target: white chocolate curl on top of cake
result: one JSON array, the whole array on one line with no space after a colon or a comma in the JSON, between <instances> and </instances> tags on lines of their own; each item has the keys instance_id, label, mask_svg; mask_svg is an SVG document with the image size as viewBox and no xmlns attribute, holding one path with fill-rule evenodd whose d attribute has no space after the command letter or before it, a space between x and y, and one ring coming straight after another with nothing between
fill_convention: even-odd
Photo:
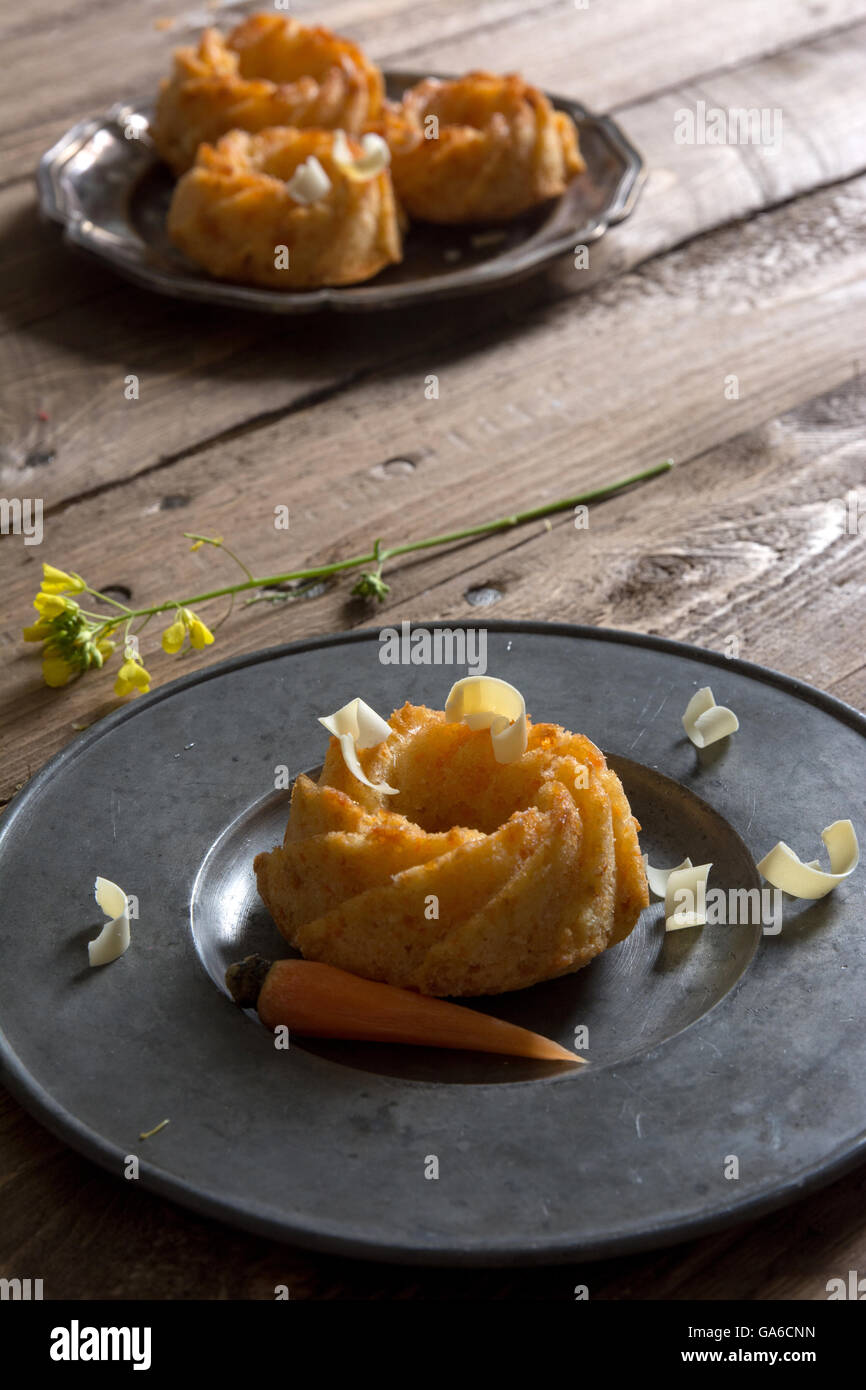
<instances>
[{"instance_id":1,"label":"white chocolate curl on top of cake","mask_svg":"<svg viewBox=\"0 0 866 1390\"><path fill-rule=\"evenodd\" d=\"M518 761L526 751L528 738L526 710L523 696L515 687L498 678L486 676L472 676L454 683L447 699L445 709L446 720L450 723L463 722L473 730L490 728L494 757L498 763L505 764Z\"/></svg>"},{"instance_id":2,"label":"white chocolate curl on top of cake","mask_svg":"<svg viewBox=\"0 0 866 1390\"><path fill-rule=\"evenodd\" d=\"M390 725L360 698L355 698L330 716L319 718L319 722L339 740L344 760L351 773L364 785L374 790L390 795L396 795L399 791L385 783L375 784L368 779L363 771L358 756L358 750L376 747L389 737L392 731Z\"/></svg>"},{"instance_id":3,"label":"white chocolate curl on top of cake","mask_svg":"<svg viewBox=\"0 0 866 1390\"><path fill-rule=\"evenodd\" d=\"M349 175L360 180L372 179L389 166L391 157L387 142L378 134L371 132L364 135L360 141L363 152L359 157L353 157L344 131L338 129L334 136L332 148L334 161Z\"/></svg>"},{"instance_id":4,"label":"white chocolate curl on top of cake","mask_svg":"<svg viewBox=\"0 0 866 1390\"><path fill-rule=\"evenodd\" d=\"M310 155L305 161L296 168L292 176L287 182L287 190L294 201L303 205L309 205L324 197L331 190L332 184L320 161L314 155Z\"/></svg>"}]
</instances>

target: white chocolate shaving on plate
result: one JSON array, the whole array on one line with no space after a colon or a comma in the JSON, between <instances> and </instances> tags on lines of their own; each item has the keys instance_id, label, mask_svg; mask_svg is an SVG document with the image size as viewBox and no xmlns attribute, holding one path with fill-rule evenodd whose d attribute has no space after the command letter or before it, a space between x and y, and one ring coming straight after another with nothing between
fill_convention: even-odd
<instances>
[{"instance_id":1,"label":"white chocolate shaving on plate","mask_svg":"<svg viewBox=\"0 0 866 1390\"><path fill-rule=\"evenodd\" d=\"M696 747L703 748L739 730L739 721L733 711L723 706L717 706L710 687L703 687L696 692L689 702L682 718L683 726L687 735Z\"/></svg>"},{"instance_id":2,"label":"white chocolate shaving on plate","mask_svg":"<svg viewBox=\"0 0 866 1390\"><path fill-rule=\"evenodd\" d=\"M390 725L360 698L356 698L331 715L319 718L320 723L339 740L344 760L348 768L358 781L372 789L390 795L396 795L399 791L385 783L374 784L365 775L358 759L358 750L372 748L382 743L392 732Z\"/></svg>"},{"instance_id":3,"label":"white chocolate shaving on plate","mask_svg":"<svg viewBox=\"0 0 866 1390\"><path fill-rule=\"evenodd\" d=\"M819 899L827 894L854 871L859 862L859 846L852 821L846 819L834 822L823 830L821 837L828 851L830 862L830 872L822 870L817 859L804 864L787 844L780 842L758 863L757 869L774 887L802 899Z\"/></svg>"},{"instance_id":4,"label":"white chocolate shaving on plate","mask_svg":"<svg viewBox=\"0 0 866 1390\"><path fill-rule=\"evenodd\" d=\"M667 876L665 896L665 930L670 931L705 925L706 921L706 889L708 877L712 864L708 863L704 865L683 867L671 871Z\"/></svg>"},{"instance_id":5,"label":"white chocolate shaving on plate","mask_svg":"<svg viewBox=\"0 0 866 1390\"><path fill-rule=\"evenodd\" d=\"M332 184L320 161L312 154L308 159L298 166L287 183L287 190L295 201L303 205L309 205L325 196L331 190Z\"/></svg>"},{"instance_id":6,"label":"white chocolate shaving on plate","mask_svg":"<svg viewBox=\"0 0 866 1390\"><path fill-rule=\"evenodd\" d=\"M91 967L105 965L114 961L126 951L130 943L129 906L127 896L119 886L104 877L96 877L94 888L96 902L110 920L104 926L98 937L88 943L89 963Z\"/></svg>"},{"instance_id":7,"label":"white chocolate shaving on plate","mask_svg":"<svg viewBox=\"0 0 866 1390\"><path fill-rule=\"evenodd\" d=\"M365 134L361 139L362 155L353 157L344 131L338 129L335 133L332 145L332 153L334 160L347 174L360 180L369 180L381 173L390 163L390 150L385 140L380 136L372 132Z\"/></svg>"},{"instance_id":8,"label":"white chocolate shaving on plate","mask_svg":"<svg viewBox=\"0 0 866 1390\"><path fill-rule=\"evenodd\" d=\"M655 896L662 898L666 896L668 882L671 874L685 869L692 868L692 862L688 856L677 866L669 870L665 870L653 867L649 863L647 854L642 854L648 884L650 889Z\"/></svg>"},{"instance_id":9,"label":"white chocolate shaving on plate","mask_svg":"<svg viewBox=\"0 0 866 1390\"><path fill-rule=\"evenodd\" d=\"M490 728L494 757L499 764L506 764L519 760L527 749L528 731L525 703L522 695L516 688L501 679L485 676L471 676L454 683L447 699L445 709L446 720L450 723L463 722L474 730Z\"/></svg>"}]
</instances>

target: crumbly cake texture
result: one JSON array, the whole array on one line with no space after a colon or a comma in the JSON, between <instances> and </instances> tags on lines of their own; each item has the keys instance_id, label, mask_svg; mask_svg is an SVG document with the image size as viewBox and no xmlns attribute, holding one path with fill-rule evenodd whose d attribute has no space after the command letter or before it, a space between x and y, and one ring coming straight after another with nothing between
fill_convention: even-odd
<instances>
[{"instance_id":1,"label":"crumbly cake texture","mask_svg":"<svg viewBox=\"0 0 866 1390\"><path fill-rule=\"evenodd\" d=\"M334 157L334 132L278 128L253 134L235 130L199 150L194 167L176 184L167 221L169 237L180 250L215 277L282 290L359 283L402 258L400 217L387 168L370 178L360 179ZM318 160L331 185L326 195L309 204L298 203L288 187L291 176L312 157ZM346 142L351 156L358 158L363 147L351 137Z\"/></svg>"},{"instance_id":2,"label":"crumbly cake texture","mask_svg":"<svg viewBox=\"0 0 866 1390\"><path fill-rule=\"evenodd\" d=\"M355 134L381 113L384 87L380 70L369 61L359 46L321 27L308 27L287 16L258 13L241 22L227 37L214 28L205 29L198 45L176 49L171 76L161 84L152 131L153 140L162 158L179 174L192 167L199 144L216 140L231 129L254 132L273 127L342 129Z\"/></svg>"},{"instance_id":3,"label":"crumbly cake texture","mask_svg":"<svg viewBox=\"0 0 866 1390\"><path fill-rule=\"evenodd\" d=\"M516 74L501 76L478 70L451 82L428 78L406 92L400 105L387 105L374 127L390 144L394 187L410 219L450 224L508 220L564 192L569 182L586 167L579 151L576 126L567 114L555 110L546 96Z\"/></svg>"},{"instance_id":4,"label":"crumbly cake texture","mask_svg":"<svg viewBox=\"0 0 866 1390\"><path fill-rule=\"evenodd\" d=\"M630 933L649 898L635 821L619 779L591 740L552 724L529 724L527 750L516 763L496 763L489 732L446 721L443 712L407 704L390 716L391 735L378 746L358 753L368 780L400 788L392 797L362 785L346 768L338 741L332 737L318 784L302 774L295 783L284 843L254 860L259 892L284 937L307 958L327 962L362 976L438 996L471 996L515 990L577 970Z\"/></svg>"}]
</instances>

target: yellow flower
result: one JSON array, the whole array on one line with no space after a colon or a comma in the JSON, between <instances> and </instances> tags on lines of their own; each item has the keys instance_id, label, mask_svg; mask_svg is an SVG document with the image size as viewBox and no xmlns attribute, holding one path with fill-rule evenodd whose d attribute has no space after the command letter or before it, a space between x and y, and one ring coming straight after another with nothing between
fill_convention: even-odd
<instances>
[{"instance_id":1,"label":"yellow flower","mask_svg":"<svg viewBox=\"0 0 866 1390\"><path fill-rule=\"evenodd\" d=\"M201 650L206 646L212 644L215 640L213 634L202 620L190 613L189 618L190 640L192 647L197 650Z\"/></svg>"},{"instance_id":2,"label":"yellow flower","mask_svg":"<svg viewBox=\"0 0 866 1390\"><path fill-rule=\"evenodd\" d=\"M68 573L46 563L43 563L43 572L42 591L47 594L59 594L65 592L81 592L86 588L85 581L79 576Z\"/></svg>"},{"instance_id":3,"label":"yellow flower","mask_svg":"<svg viewBox=\"0 0 866 1390\"><path fill-rule=\"evenodd\" d=\"M131 693L146 693L149 689L150 676L140 662L129 656L120 667L114 687L114 691L117 696L125 696Z\"/></svg>"},{"instance_id":4,"label":"yellow flower","mask_svg":"<svg viewBox=\"0 0 866 1390\"><path fill-rule=\"evenodd\" d=\"M162 646L164 651L170 654L176 654L184 644L187 628L182 616L178 614L170 626L162 634Z\"/></svg>"},{"instance_id":5,"label":"yellow flower","mask_svg":"<svg viewBox=\"0 0 866 1390\"><path fill-rule=\"evenodd\" d=\"M43 618L49 619L57 617L68 611L78 611L79 605L72 600L67 599L59 595L49 594L39 592L33 600L34 606Z\"/></svg>"},{"instance_id":6,"label":"yellow flower","mask_svg":"<svg viewBox=\"0 0 866 1390\"><path fill-rule=\"evenodd\" d=\"M49 620L43 618L39 618L36 623L31 626L25 627L22 631L23 639L28 642L37 642L46 640L52 632L52 626Z\"/></svg>"},{"instance_id":7,"label":"yellow flower","mask_svg":"<svg viewBox=\"0 0 866 1390\"><path fill-rule=\"evenodd\" d=\"M97 650L104 659L111 655L115 647L115 643L102 637L96 644Z\"/></svg>"},{"instance_id":8,"label":"yellow flower","mask_svg":"<svg viewBox=\"0 0 866 1390\"><path fill-rule=\"evenodd\" d=\"M44 655L42 666L43 679L48 686L55 688L63 687L76 673L75 669L66 662L63 657L55 653L48 652Z\"/></svg>"}]
</instances>

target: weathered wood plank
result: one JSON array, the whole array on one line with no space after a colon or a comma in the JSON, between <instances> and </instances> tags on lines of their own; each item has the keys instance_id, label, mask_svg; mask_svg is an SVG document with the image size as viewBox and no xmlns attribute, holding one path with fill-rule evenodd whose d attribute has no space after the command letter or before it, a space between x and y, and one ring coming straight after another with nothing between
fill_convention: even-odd
<instances>
[{"instance_id":1,"label":"weathered wood plank","mask_svg":"<svg viewBox=\"0 0 866 1390\"><path fill-rule=\"evenodd\" d=\"M369 384L271 425L69 506L48 519L41 549L10 536L0 549L6 610L0 631L6 722L15 733L3 771L5 794L69 737L71 724L94 718L111 703L96 678L59 695L40 687L37 667L17 636L43 558L83 573L97 586L126 585L140 603L205 591L231 568L210 550L190 556L180 530L224 535L260 575L363 551L377 534L392 543L483 520L625 475L668 455L683 461L682 471L661 482L679 506L693 490L702 508L708 484L697 461L707 450L852 377L861 337L866 288L863 231L866 178L818 194L677 251L619 282L614 298L603 284L584 298L580 316L560 300L473 344L473 354L441 370L439 400L425 399L424 378L441 366L422 350L373 389ZM561 584L538 572L526 589L516 584L526 558L535 554L523 532L454 553L411 558L393 576L395 608L406 616L438 616L441 605L470 617L463 594L485 567L509 581L501 612L597 619L611 625L647 626L648 614L634 609L628 584L599 611L585 607L594 592L577 548L565 551ZM274 613L263 604L234 619L221 636L223 655L380 617L347 597L345 582L318 599L296 601ZM702 591L686 582L695 562L673 560L668 569L682 584L672 599L667 569L650 570L635 590L650 589L682 633L705 639L688 597ZM832 665L817 671L800 645L789 658L825 686L852 668L827 628L815 649ZM152 669L160 681L191 667L156 652ZM751 555L770 561L772 549L737 544L747 580ZM293 522L288 533L274 531L273 507L288 504ZM643 506L644 492L602 509ZM805 552L795 547L790 559L792 584ZM836 597L843 608L855 591L840 583ZM410 469L382 467L388 457L409 460ZM765 660L784 666L782 649L771 648ZM731 375L738 377L739 399L727 399ZM820 253L829 227L833 256ZM747 590L758 614L765 597ZM723 486L733 475L727 462L720 474Z\"/></svg>"},{"instance_id":2,"label":"weathered wood plank","mask_svg":"<svg viewBox=\"0 0 866 1390\"><path fill-rule=\"evenodd\" d=\"M516 64L542 87L581 98L594 109L610 110L632 105L635 101L688 83L693 78L737 68L859 21L864 16L856 4L818 13L807 4L756 5L740 0L720 6L675 2L661 5L652 0L598 5L592 0L584 9L560 3L516 16L513 22L487 30L479 47L482 65L497 70ZM459 71L465 64L472 36L436 39L408 49L405 57L439 64L442 71Z\"/></svg>"},{"instance_id":3,"label":"weathered wood plank","mask_svg":"<svg viewBox=\"0 0 866 1390\"><path fill-rule=\"evenodd\" d=\"M38 488L48 507L87 489L130 476L253 418L292 411L313 393L338 391L362 373L367 381L418 355L419 312L341 320L324 316L292 324L168 302L122 284L90 263L68 257L53 228L40 227L26 191L14 187L0 194L0 220L7 222L10 253L0 284L10 300L9 321L19 332L0 336L0 374L5 382L6 411L0 454L0 487L15 496ZM574 271L568 262L553 273L508 293L424 309L423 330L428 362L447 363L491 327L508 334L507 320L628 269L698 233L795 196L823 181L846 178L860 168L866 143L866 96L855 98L855 79L866 43L866 24L853 35L824 40L798 52L796 65L774 59L716 80L711 99L723 105L765 101L785 111L783 147L680 145L673 138L676 110L697 95L681 91L631 109L626 122L653 170L635 215L591 250L589 270ZM124 380L131 371L141 380L141 398L132 404L124 398ZM828 231L820 244L829 250L833 237Z\"/></svg>"},{"instance_id":4,"label":"weathered wood plank","mask_svg":"<svg viewBox=\"0 0 866 1390\"><path fill-rule=\"evenodd\" d=\"M561 0L527 4L519 0L445 0L421 6L402 0L383 5L370 0L303 0L292 12L354 35L384 65L459 71L481 66L522 69L535 81L576 96L601 109L629 103L718 68L735 66L866 18L865 0L827 0L818 8L807 0L776 0L771 7L738 0L714 8L678 0L659 6L656 0L609 0L580 9ZM38 25L12 11L0 31L4 46L8 115L0 121L0 182L24 174L70 121L130 94L142 98L166 68L171 48L197 30L204 21L226 24L243 11L261 6L217 6L189 14L189 5L166 0L146 6L126 0L112 6L110 24L99 4L71 11L59 0L40 0ZM160 17L178 21L169 32L153 27Z\"/></svg>"},{"instance_id":5,"label":"weathered wood plank","mask_svg":"<svg viewBox=\"0 0 866 1390\"><path fill-rule=\"evenodd\" d=\"M866 709L866 671L862 620L866 578L866 441L866 377L859 376L842 388L713 449L645 486L591 508L588 529L576 529L568 517L526 538L513 532L507 551L500 536L463 551L462 563L433 555L425 568L424 616L436 620L467 620L474 614L465 595L482 588L500 592L501 598L474 617L518 618L530 615L652 633L687 641L793 674ZM376 616L384 624L408 615L399 601Z\"/></svg>"}]
</instances>

